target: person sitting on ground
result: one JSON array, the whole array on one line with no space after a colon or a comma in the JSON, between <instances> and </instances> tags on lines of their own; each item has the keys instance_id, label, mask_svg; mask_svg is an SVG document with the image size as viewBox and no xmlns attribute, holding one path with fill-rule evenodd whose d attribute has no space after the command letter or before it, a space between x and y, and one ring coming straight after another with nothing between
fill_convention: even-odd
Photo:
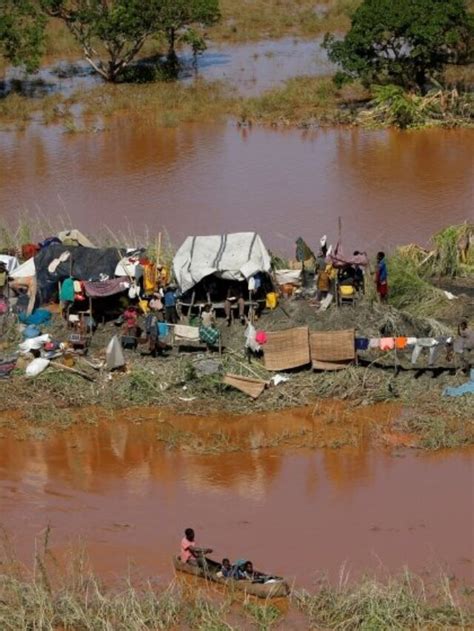
<instances>
[{"instance_id":1,"label":"person sitting on ground","mask_svg":"<svg viewBox=\"0 0 474 631\"><path fill-rule=\"evenodd\" d=\"M245 324L245 302L241 290L234 285L230 285L228 289L226 298L224 304L224 308L225 314L227 321L227 326L230 326L232 317L231 316L232 305L237 303L238 307L238 315L240 320L242 324Z\"/></svg>"},{"instance_id":2,"label":"person sitting on ground","mask_svg":"<svg viewBox=\"0 0 474 631\"><path fill-rule=\"evenodd\" d=\"M208 303L208 304L205 305L201 314L202 325L205 327L214 327L215 323L215 315L213 310L212 309L212 305Z\"/></svg>"},{"instance_id":3,"label":"person sitting on ground","mask_svg":"<svg viewBox=\"0 0 474 631\"><path fill-rule=\"evenodd\" d=\"M208 548L200 548L196 546L195 535L193 528L186 528L183 539L181 541L181 545L180 558L183 563L187 563L195 565L202 565L204 561L204 555L212 553L212 549Z\"/></svg>"},{"instance_id":4,"label":"person sitting on ground","mask_svg":"<svg viewBox=\"0 0 474 631\"><path fill-rule=\"evenodd\" d=\"M338 279L339 285L345 285L354 286L355 270L352 265L346 264L339 271L338 275Z\"/></svg>"},{"instance_id":5,"label":"person sitting on ground","mask_svg":"<svg viewBox=\"0 0 474 631\"><path fill-rule=\"evenodd\" d=\"M386 262L385 257L385 253L381 251L377 255L377 264L375 280L376 284L376 288L379 298L381 302L386 302L388 297L388 275Z\"/></svg>"}]
</instances>

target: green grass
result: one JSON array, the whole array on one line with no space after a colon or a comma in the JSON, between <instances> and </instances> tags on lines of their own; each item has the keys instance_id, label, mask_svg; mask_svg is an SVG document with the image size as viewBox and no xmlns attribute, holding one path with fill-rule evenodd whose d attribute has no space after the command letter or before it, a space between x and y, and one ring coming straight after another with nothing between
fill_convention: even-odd
<instances>
[{"instance_id":1,"label":"green grass","mask_svg":"<svg viewBox=\"0 0 474 631\"><path fill-rule=\"evenodd\" d=\"M48 530L43 541L37 541L33 572L28 572L8 549L8 540L4 534L6 549L0 558L0 627L6 631L35 630L51 631L61 629L73 631L132 631L186 629L200 631L230 631L244 628L259 631L268 631L277 624L284 629L286 614L270 602L243 601L234 603L230 596L207 593L205 586L181 586L176 581L167 587L145 581L135 584L127 577L107 588L92 571L84 554L72 554L65 567L61 566L49 550ZM313 592L295 592L291 601L300 609L302 629L336 629L347 631L362 629L373 631L416 629L468 629L474 621L468 595L464 596L454 592L447 577L443 577L434 585L408 573L385 580L366 578L357 583L334 585L323 579Z\"/></svg>"},{"instance_id":2,"label":"green grass","mask_svg":"<svg viewBox=\"0 0 474 631\"><path fill-rule=\"evenodd\" d=\"M441 290L435 287L426 279L420 275L420 269L417 265L411 258L406 256L399 250L388 258L389 285L390 289L390 304L399 309L408 311L419 316L429 316L435 314L436 310L445 306L448 301Z\"/></svg>"},{"instance_id":3,"label":"green grass","mask_svg":"<svg viewBox=\"0 0 474 631\"><path fill-rule=\"evenodd\" d=\"M326 580L322 580L315 595L304 592L296 596L296 601L301 610L307 615L310 629L334 629L349 631L361 629L373 631L416 629L467 629L474 621L472 612L465 609L457 600L453 594L448 578L442 577L438 585L428 585L420 578L407 572L400 576L391 577L385 582L372 578L367 578L356 584L344 582L337 586L332 585Z\"/></svg>"},{"instance_id":4,"label":"green grass","mask_svg":"<svg viewBox=\"0 0 474 631\"><path fill-rule=\"evenodd\" d=\"M314 124L330 124L349 123L355 119L350 106L367 99L367 93L358 82L338 90L330 77L299 76L289 79L280 86L258 96L241 100L235 109L236 115L243 121L252 121L268 125L308 126ZM342 104L347 107L341 109Z\"/></svg>"},{"instance_id":5,"label":"green grass","mask_svg":"<svg viewBox=\"0 0 474 631\"><path fill-rule=\"evenodd\" d=\"M81 103L85 117L97 116L104 117L123 114L139 116L138 124L151 124L164 127L173 126L183 122L197 122L214 121L224 114L230 111L232 96L230 90L221 82L207 82L198 80L191 85L169 82L160 82L143 85L128 84L116 85L105 85L90 91L86 94L78 94L72 97L72 102Z\"/></svg>"},{"instance_id":6,"label":"green grass","mask_svg":"<svg viewBox=\"0 0 474 631\"><path fill-rule=\"evenodd\" d=\"M433 279L443 277L473 276L474 272L474 249L471 244L466 255L460 252L458 245L463 240L469 240L469 236L474 234L474 225L467 222L459 225L449 226L435 234L431 240L432 246L429 252L415 245L398 247L388 259L390 295L390 302L396 309L407 310L414 315L436 317L437 313L446 309L448 301L443 292L432 284Z\"/></svg>"},{"instance_id":7,"label":"green grass","mask_svg":"<svg viewBox=\"0 0 474 631\"><path fill-rule=\"evenodd\" d=\"M107 586L91 570L89 560L83 549L66 551L61 562L52 553L50 541L51 530L49 525L34 546L35 552L31 571L20 563L6 531L0 531L0 629L7 631L55 631L61 629L73 631L132 631L186 629L200 631L225 631L241 629L268 631L276 624L285 625L285 610L270 601L258 601L254 599L234 600L231 593L209 591L204 581L190 583L177 580L168 585L161 585L146 579L134 580L127 576ZM415 629L467 629L474 623L472 593L469 587L453 589L447 576L441 575L438 581L425 580L406 571L384 579L369 577L350 583L342 571L339 584L333 584L323 577L312 591L293 591L289 601L301 611L303 628L351 630L366 629L371 631Z\"/></svg>"},{"instance_id":8,"label":"green grass","mask_svg":"<svg viewBox=\"0 0 474 631\"><path fill-rule=\"evenodd\" d=\"M474 420L469 410L469 399L465 397L464 400L459 401L455 406L450 402L444 406L437 407L433 406L431 410L422 411L417 410L396 420L391 427L393 432L405 434L414 434L417 438L417 447L430 451L458 448L474 444Z\"/></svg>"},{"instance_id":9,"label":"green grass","mask_svg":"<svg viewBox=\"0 0 474 631\"><path fill-rule=\"evenodd\" d=\"M51 95L43 97L41 100L13 93L4 98L0 99L0 124L7 127L12 125L19 129L23 129L37 114L40 121L44 124L50 124L59 122L67 114L60 106L63 102L63 98L59 95Z\"/></svg>"},{"instance_id":10,"label":"green grass","mask_svg":"<svg viewBox=\"0 0 474 631\"><path fill-rule=\"evenodd\" d=\"M474 275L474 248L471 244L466 256L460 255L458 246L461 241L473 240L474 236L474 223L465 222L464 224L449 226L435 234L431 239L434 250L434 255L423 269L423 274L431 276L448 276L452 277L461 276L470 276Z\"/></svg>"},{"instance_id":11,"label":"green grass","mask_svg":"<svg viewBox=\"0 0 474 631\"><path fill-rule=\"evenodd\" d=\"M318 2L311 0L296 0L289 2L282 0L245 0L237 3L232 0L221 0L222 21L208 31L212 41L248 42L266 38L279 38L285 36L294 36L311 37L330 31L346 31L350 25L350 15L360 3L360 0L322 0Z\"/></svg>"}]
</instances>

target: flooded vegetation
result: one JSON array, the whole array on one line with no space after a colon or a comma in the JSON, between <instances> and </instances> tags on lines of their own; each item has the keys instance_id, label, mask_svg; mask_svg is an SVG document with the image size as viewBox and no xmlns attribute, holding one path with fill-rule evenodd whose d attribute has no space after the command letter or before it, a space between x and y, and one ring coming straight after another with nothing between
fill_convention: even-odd
<instances>
[{"instance_id":1,"label":"flooded vegetation","mask_svg":"<svg viewBox=\"0 0 474 631\"><path fill-rule=\"evenodd\" d=\"M0 498L0 628L10 631L162 630L378 630L474 628L473 513L474 436L472 351L453 352L452 339L472 329L474 284L473 189L474 122L471 1L311 0L225 0L120 2L135 28L112 14L118 2L88 3L88 10L70 19L76 3L59 0L5 0L0 6L0 255L19 258L23 248L76 226L101 248L143 247L142 255L171 268L177 245L188 236L257 231L268 245L272 268L295 266L295 240L300 236L317 252L323 233L333 245L343 241L345 253L365 250L370 258L364 291L353 304L321 310L315 291L281 289L277 309L264 308L255 322L265 335L308 326L308 363L276 372L244 350L244 330L239 321L218 320L219 354L167 346L159 356L147 352L149 337L137 336L137 349L124 351L124 366L112 372L105 368L106 346L122 329L120 318L102 317L84 353L69 353L69 331L57 301L43 306L52 313L45 329L62 348L46 370L34 378L26 377L26 365L38 357L17 352L24 333L14 311L0 312ZM217 561L244 559L287 580L292 590L289 597L259 601L243 591L174 570L183 529L191 525ZM447 351L435 359L372 347L359 350L343 371L313 370L310 335L350 330L356 340L434 340ZM379 250L387 253L389 297L376 296L372 259ZM224 379L229 375L265 384L255 400ZM184 9L177 23L167 21L178 6Z\"/></svg>"}]
</instances>

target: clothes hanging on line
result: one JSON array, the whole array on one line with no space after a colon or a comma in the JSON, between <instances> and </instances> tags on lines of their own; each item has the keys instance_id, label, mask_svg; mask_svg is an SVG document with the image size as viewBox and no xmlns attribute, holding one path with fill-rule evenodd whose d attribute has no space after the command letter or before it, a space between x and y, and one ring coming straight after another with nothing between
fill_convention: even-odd
<instances>
[{"instance_id":1,"label":"clothes hanging on line","mask_svg":"<svg viewBox=\"0 0 474 631\"><path fill-rule=\"evenodd\" d=\"M364 351L368 349L369 347L369 339L367 338L355 338L355 346L356 350Z\"/></svg>"},{"instance_id":2,"label":"clothes hanging on line","mask_svg":"<svg viewBox=\"0 0 474 631\"><path fill-rule=\"evenodd\" d=\"M380 338L380 350L385 351L389 351L394 349L395 347L395 339L390 337Z\"/></svg>"}]
</instances>

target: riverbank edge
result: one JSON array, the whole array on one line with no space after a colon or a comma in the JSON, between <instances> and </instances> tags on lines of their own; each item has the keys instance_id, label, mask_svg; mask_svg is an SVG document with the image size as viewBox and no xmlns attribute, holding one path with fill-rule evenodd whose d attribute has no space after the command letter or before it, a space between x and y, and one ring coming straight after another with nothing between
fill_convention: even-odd
<instances>
[{"instance_id":1,"label":"riverbank edge","mask_svg":"<svg viewBox=\"0 0 474 631\"><path fill-rule=\"evenodd\" d=\"M238 394L229 392L219 400L204 398L167 405L139 405L131 402L105 406L99 402L90 405L86 403L66 407L55 402L39 404L30 398L21 407L0 409L0 439L2 429L13 432L20 439L46 439L55 431L65 431L73 427L85 428L104 421L111 422L121 418L131 423L156 423L156 440L162 443L166 449L205 454L213 454L273 448L324 448L359 447L365 442L376 448L407 448L431 451L465 448L474 446L474 418L467 398L445 404L423 400L402 403L394 399L372 403L343 399L314 397L303 402L288 399L285 405L277 401L257 410L251 406L237 412L232 402ZM254 439L250 434L235 439L230 424L251 419L258 430L260 421L276 413L284 415L303 412L312 423L310 428L296 419L290 428ZM196 418L197 430L182 427L181 419Z\"/></svg>"},{"instance_id":2,"label":"riverbank edge","mask_svg":"<svg viewBox=\"0 0 474 631\"><path fill-rule=\"evenodd\" d=\"M282 628L294 614L298 614L297 628L321 629L369 627L376 623L376 628L438 628L465 629L474 623L473 588L442 573L437 576L419 576L406 570L397 574L380 577L367 575L353 582L343 567L337 584L331 583L326 576L320 574L312 591L293 588L288 599L259 600L205 581L177 575L173 582L163 586L151 579L140 581L127 576L107 587L92 570L85 554L72 551L66 563L61 564L55 557L50 544L50 528L46 528L42 541L38 541L32 571L28 571L16 558L5 532L3 552L0 558L0 619L9 628L44 628L86 628L109 629L111 624L114 628L141 629L149 628L172 629L178 628L195 629L259 629Z\"/></svg>"}]
</instances>

